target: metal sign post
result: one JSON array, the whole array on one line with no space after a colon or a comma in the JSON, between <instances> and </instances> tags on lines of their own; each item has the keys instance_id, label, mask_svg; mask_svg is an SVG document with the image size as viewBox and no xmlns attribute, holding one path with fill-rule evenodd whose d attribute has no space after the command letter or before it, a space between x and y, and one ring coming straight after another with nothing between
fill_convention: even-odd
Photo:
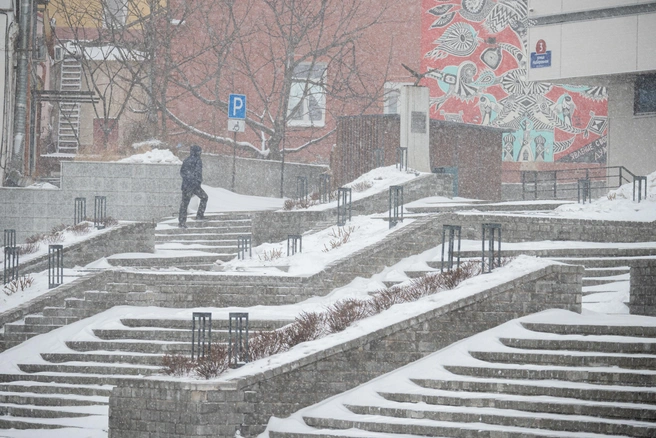
<instances>
[{"instance_id":1,"label":"metal sign post","mask_svg":"<svg viewBox=\"0 0 656 438\"><path fill-rule=\"evenodd\" d=\"M246 106L246 96L239 94L229 94L228 117L228 130L233 132L233 156L232 177L231 190L235 191L236 160L237 132L245 132Z\"/></svg>"}]
</instances>

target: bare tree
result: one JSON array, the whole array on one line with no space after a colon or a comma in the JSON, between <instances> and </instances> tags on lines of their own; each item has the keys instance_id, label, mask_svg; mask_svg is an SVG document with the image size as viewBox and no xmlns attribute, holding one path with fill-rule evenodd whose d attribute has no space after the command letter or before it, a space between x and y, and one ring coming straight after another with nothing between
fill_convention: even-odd
<instances>
[{"instance_id":1,"label":"bare tree","mask_svg":"<svg viewBox=\"0 0 656 438\"><path fill-rule=\"evenodd\" d=\"M361 0L261 0L239 1L219 0L212 2L213 11L189 14L187 38L178 40L184 44L185 56L178 52L176 73L169 78L169 91L178 90L168 95L166 104L160 99L162 109L180 128L208 141L226 145L234 145L234 140L224 134L229 92L242 92L248 95L248 110L246 122L249 129L248 140L237 143L238 147L277 159L281 157L282 142L292 128L298 144L285 146L288 152L299 151L319 142L333 133L332 127L327 125L326 110L341 115L348 111L352 114L367 111L372 104L381 100L386 74L385 52L377 54L380 60L375 75L371 67L358 58L367 50L375 52L376 48L363 48L359 44L367 32L373 33L385 22L388 2ZM190 56L192 50L198 56Z\"/></svg>"}]
</instances>

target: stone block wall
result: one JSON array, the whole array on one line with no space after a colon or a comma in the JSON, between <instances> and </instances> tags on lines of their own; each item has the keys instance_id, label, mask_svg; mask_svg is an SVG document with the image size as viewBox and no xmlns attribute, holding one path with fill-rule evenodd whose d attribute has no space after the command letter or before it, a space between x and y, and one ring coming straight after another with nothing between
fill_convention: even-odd
<instances>
[{"instance_id":1,"label":"stone block wall","mask_svg":"<svg viewBox=\"0 0 656 438\"><path fill-rule=\"evenodd\" d=\"M630 277L630 300L629 305L630 313L639 315L656 316L656 259L643 259L631 262Z\"/></svg>"},{"instance_id":2,"label":"stone block wall","mask_svg":"<svg viewBox=\"0 0 656 438\"><path fill-rule=\"evenodd\" d=\"M86 216L93 218L95 196L106 196L107 215L119 220L136 221L158 221L165 217L176 216L179 208L181 179L179 175L180 164L155 164L71 161L62 163L60 189L10 188L0 188L0 229L16 229L17 241L22 242L31 235L46 232L61 224L72 225L74 217L75 198L81 197L86 198ZM248 195L280 197L280 163L272 161L237 158L236 165L235 192ZM204 154L204 184L230 189L232 181L232 157ZM296 197L297 176L307 176L310 192L318 186L319 174L327 172L328 167L291 163L285 163L285 197Z\"/></svg>"},{"instance_id":3,"label":"stone block wall","mask_svg":"<svg viewBox=\"0 0 656 438\"><path fill-rule=\"evenodd\" d=\"M317 211L296 210L292 211L258 212L253 214L252 221L253 245L256 246L265 242L273 242L286 240L289 234L302 234L321 222L332 221L337 225L337 211L335 207L327 210ZM452 176L447 174L427 174L403 184L404 190L404 203L412 202L426 197L437 196L449 196L452 192ZM389 210L389 191L387 190L363 199L352 201L352 215L364 215L384 212Z\"/></svg>"},{"instance_id":4,"label":"stone block wall","mask_svg":"<svg viewBox=\"0 0 656 438\"><path fill-rule=\"evenodd\" d=\"M504 284L483 290L476 294L428 311L355 339L311 354L303 358L258 374L223 382L190 382L160 381L154 378L122 382L114 389L110 398L109 438L168 437L216 437L233 438L237 430L246 438L261 433L272 415L283 417L305 407L347 390L434 352L459 340L519 317L546 309L559 308L580 312L583 266L550 265Z\"/></svg>"},{"instance_id":5,"label":"stone block wall","mask_svg":"<svg viewBox=\"0 0 656 438\"><path fill-rule=\"evenodd\" d=\"M554 217L539 217L485 214L454 214L439 215L438 221L445 224L456 225L462 225L462 239L480 240L482 232L481 227L482 223L500 223L502 227L502 250L504 242L517 242L547 240L566 241L574 240L590 242L643 242L656 240L656 228L655 223L619 221L611 221L570 219Z\"/></svg>"},{"instance_id":6,"label":"stone block wall","mask_svg":"<svg viewBox=\"0 0 656 438\"><path fill-rule=\"evenodd\" d=\"M126 223L110 228L88 239L63 247L63 263L65 268L72 268L76 266L84 266L98 259L115 254L137 252L153 253L155 245L154 229L155 223ZM19 273L24 274L43 271L48 269L48 255L46 254L23 262L19 261Z\"/></svg>"}]
</instances>

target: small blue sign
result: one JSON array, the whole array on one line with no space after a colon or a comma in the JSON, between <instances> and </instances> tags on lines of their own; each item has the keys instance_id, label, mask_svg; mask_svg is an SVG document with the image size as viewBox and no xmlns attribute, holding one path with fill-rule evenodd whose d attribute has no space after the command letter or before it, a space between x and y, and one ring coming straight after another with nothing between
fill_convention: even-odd
<instances>
[{"instance_id":1,"label":"small blue sign","mask_svg":"<svg viewBox=\"0 0 656 438\"><path fill-rule=\"evenodd\" d=\"M239 94L229 94L229 104L228 115L229 119L242 119L242 120L246 118L246 96Z\"/></svg>"},{"instance_id":2,"label":"small blue sign","mask_svg":"<svg viewBox=\"0 0 656 438\"><path fill-rule=\"evenodd\" d=\"M532 52L530 58L530 68L534 69L535 68L540 68L551 67L551 51L547 51L544 53L540 53Z\"/></svg>"}]
</instances>

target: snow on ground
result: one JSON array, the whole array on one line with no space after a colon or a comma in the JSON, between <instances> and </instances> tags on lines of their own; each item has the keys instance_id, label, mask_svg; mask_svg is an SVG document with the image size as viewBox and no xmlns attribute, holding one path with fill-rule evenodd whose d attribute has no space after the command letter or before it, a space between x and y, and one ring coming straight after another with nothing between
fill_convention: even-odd
<instances>
[{"instance_id":1,"label":"snow on ground","mask_svg":"<svg viewBox=\"0 0 656 438\"><path fill-rule=\"evenodd\" d=\"M166 164L180 164L183 162L168 149L158 149L156 148L140 154L136 154L117 161L121 163L135 163Z\"/></svg>"},{"instance_id":2,"label":"snow on ground","mask_svg":"<svg viewBox=\"0 0 656 438\"><path fill-rule=\"evenodd\" d=\"M573 204L561 206L556 209L555 214L564 217L582 219L591 219L621 221L632 221L649 222L656 221L656 171L647 176L647 198L638 203L637 201L633 201L633 183L626 184L615 190L610 191L607 195L599 198L590 203L584 204Z\"/></svg>"}]
</instances>

